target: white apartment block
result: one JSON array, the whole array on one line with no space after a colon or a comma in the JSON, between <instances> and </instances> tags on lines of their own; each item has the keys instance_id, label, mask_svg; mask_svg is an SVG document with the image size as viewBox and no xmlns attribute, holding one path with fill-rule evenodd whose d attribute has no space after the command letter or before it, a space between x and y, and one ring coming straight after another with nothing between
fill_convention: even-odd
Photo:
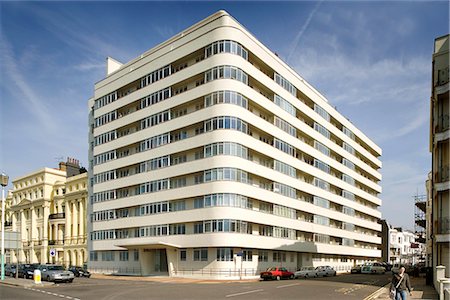
<instances>
[{"instance_id":1,"label":"white apartment block","mask_svg":"<svg viewBox=\"0 0 450 300\"><path fill-rule=\"evenodd\" d=\"M307 265L332 265L339 271L349 270L355 263L380 259L381 229L379 208L381 149L342 115L316 90L226 12L219 11L124 65L108 57L107 77L95 84L94 96L89 100L90 150L90 171L88 232L89 268L93 271L147 275L192 276L205 275L216 278L246 276L253 276L270 266L281 265L293 270Z\"/></svg>"}]
</instances>

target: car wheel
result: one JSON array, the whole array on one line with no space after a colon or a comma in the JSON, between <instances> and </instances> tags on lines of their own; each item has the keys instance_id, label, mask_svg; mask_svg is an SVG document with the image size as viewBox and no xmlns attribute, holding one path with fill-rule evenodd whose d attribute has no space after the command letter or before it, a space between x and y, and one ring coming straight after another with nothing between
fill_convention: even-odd
<instances>
[{"instance_id":1,"label":"car wheel","mask_svg":"<svg viewBox=\"0 0 450 300\"><path fill-rule=\"evenodd\" d=\"M294 275L290 275L289 279L290 277L290 279L294 279Z\"/></svg>"},{"instance_id":2,"label":"car wheel","mask_svg":"<svg viewBox=\"0 0 450 300\"><path fill-rule=\"evenodd\" d=\"M50 277L48 275L46 278L46 281L50 282Z\"/></svg>"},{"instance_id":3,"label":"car wheel","mask_svg":"<svg viewBox=\"0 0 450 300\"><path fill-rule=\"evenodd\" d=\"M307 274L305 274L305 278L309 278L309 275Z\"/></svg>"},{"instance_id":4,"label":"car wheel","mask_svg":"<svg viewBox=\"0 0 450 300\"><path fill-rule=\"evenodd\" d=\"M73 279L68 280L69 283L72 283L73 281Z\"/></svg>"},{"instance_id":5,"label":"car wheel","mask_svg":"<svg viewBox=\"0 0 450 300\"><path fill-rule=\"evenodd\" d=\"M279 280L277 281L281 280L281 278L278 274L278 276L276 276L276 280Z\"/></svg>"},{"instance_id":6,"label":"car wheel","mask_svg":"<svg viewBox=\"0 0 450 300\"><path fill-rule=\"evenodd\" d=\"M23 274L23 278L26 279L27 279L27 275L25 274Z\"/></svg>"}]
</instances>

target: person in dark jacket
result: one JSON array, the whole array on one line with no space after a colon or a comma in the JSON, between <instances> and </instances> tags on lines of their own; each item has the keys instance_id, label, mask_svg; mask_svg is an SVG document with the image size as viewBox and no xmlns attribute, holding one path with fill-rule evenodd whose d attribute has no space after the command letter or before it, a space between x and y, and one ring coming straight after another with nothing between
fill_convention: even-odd
<instances>
[{"instance_id":1,"label":"person in dark jacket","mask_svg":"<svg viewBox=\"0 0 450 300\"><path fill-rule=\"evenodd\" d=\"M407 300L407 290L411 296L412 294L412 289L411 287L409 275L405 272L405 267L401 266L399 270L398 274L394 274L392 280L392 286L393 290L395 287L395 300Z\"/></svg>"}]
</instances>

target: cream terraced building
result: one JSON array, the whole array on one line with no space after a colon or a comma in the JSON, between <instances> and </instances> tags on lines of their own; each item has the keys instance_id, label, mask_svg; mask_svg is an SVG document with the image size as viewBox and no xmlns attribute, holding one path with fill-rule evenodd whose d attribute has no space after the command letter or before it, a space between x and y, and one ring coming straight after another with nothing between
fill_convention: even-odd
<instances>
[{"instance_id":1,"label":"cream terraced building","mask_svg":"<svg viewBox=\"0 0 450 300\"><path fill-rule=\"evenodd\" d=\"M59 169L44 168L12 180L13 188L10 198L10 204L6 210L9 229L20 233L22 248L10 250L10 262L33 263L54 263L61 264L67 267L72 265L81 266L87 262L86 229L86 221L87 177L87 172L73 176L70 171L79 172L79 165L72 160L65 163L60 163ZM71 171L65 169L69 167Z\"/></svg>"},{"instance_id":2,"label":"cream terraced building","mask_svg":"<svg viewBox=\"0 0 450 300\"><path fill-rule=\"evenodd\" d=\"M379 223L381 149L328 103L325 98L227 13L219 11L124 65L107 58L107 77L95 84L94 96L89 101L90 148L89 225L89 268L95 272L131 273L144 275L167 273L171 276L193 276L226 277L253 276L269 266L282 265L294 270L301 266L332 265L339 271L349 270L355 263L380 259L381 227Z\"/></svg>"}]
</instances>

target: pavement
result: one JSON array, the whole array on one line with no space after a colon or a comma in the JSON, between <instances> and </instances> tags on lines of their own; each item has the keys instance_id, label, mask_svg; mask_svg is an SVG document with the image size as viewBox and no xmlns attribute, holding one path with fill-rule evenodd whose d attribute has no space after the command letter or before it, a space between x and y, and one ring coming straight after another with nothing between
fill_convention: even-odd
<instances>
[{"instance_id":1,"label":"pavement","mask_svg":"<svg viewBox=\"0 0 450 300\"><path fill-rule=\"evenodd\" d=\"M424 277L410 277L411 281L411 285L413 289L412 294L408 299L421 299L436 300L440 298L434 287L427 285ZM389 296L390 283L375 292L371 295L365 298L365 300L391 300Z\"/></svg>"},{"instance_id":2,"label":"pavement","mask_svg":"<svg viewBox=\"0 0 450 300\"><path fill-rule=\"evenodd\" d=\"M9 277L5 277L5 278L2 282L0 279L0 284L13 286L32 287L42 287L54 285L54 283L52 282L40 281L42 282L38 284L34 283L34 280L30 279L17 278Z\"/></svg>"},{"instance_id":3,"label":"pavement","mask_svg":"<svg viewBox=\"0 0 450 300\"><path fill-rule=\"evenodd\" d=\"M242 283L255 282L259 281L259 279L248 279L237 281L239 280L215 280L192 278L171 277L165 276L128 276L97 274L91 274L91 278L107 280L135 281L148 282L159 282L163 283L167 282L174 283L224 283L231 282L235 283L242 282ZM42 287L51 286L56 283L51 282L43 281L39 284L35 284L33 280L29 279L17 278L9 277L5 277L5 281L0 281L0 284L8 285L12 286L33 287Z\"/></svg>"}]
</instances>

